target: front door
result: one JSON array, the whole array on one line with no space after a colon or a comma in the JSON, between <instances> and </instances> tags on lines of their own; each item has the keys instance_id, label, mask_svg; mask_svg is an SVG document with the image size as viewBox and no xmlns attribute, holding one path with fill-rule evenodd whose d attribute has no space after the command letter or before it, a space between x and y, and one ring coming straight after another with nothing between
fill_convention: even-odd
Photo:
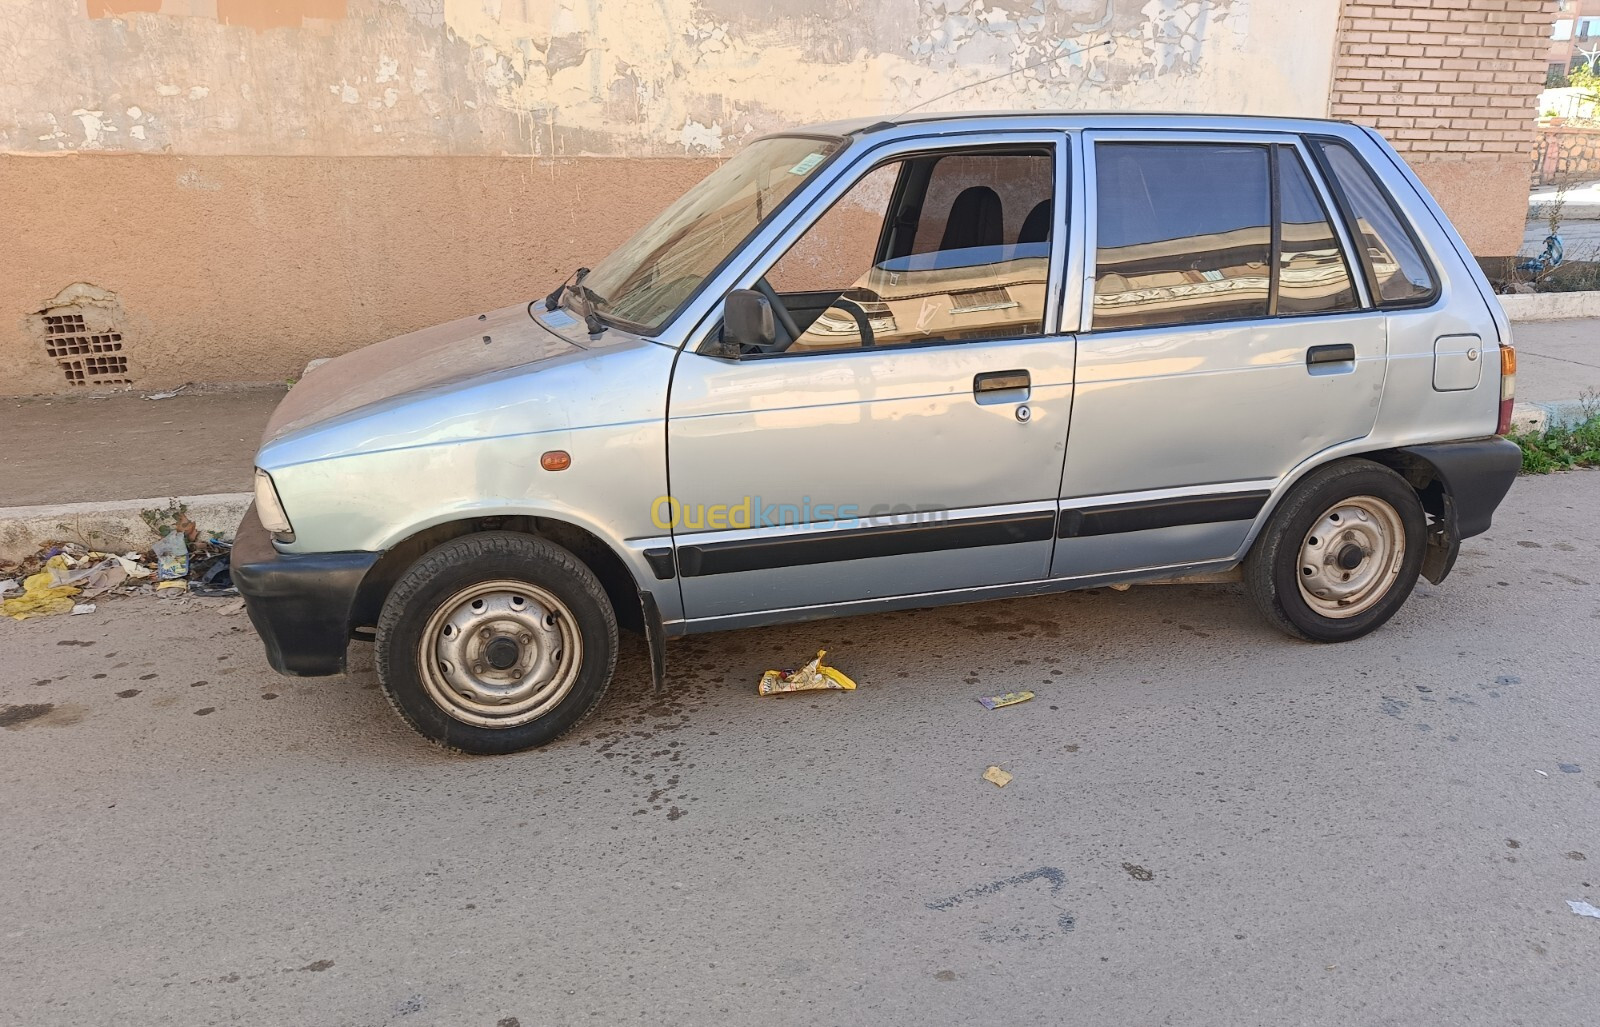
<instances>
[{"instance_id":1,"label":"front door","mask_svg":"<svg viewBox=\"0 0 1600 1027\"><path fill-rule=\"evenodd\" d=\"M1078 348L1077 390L1062 488L1062 515L1053 575L1072 577L1148 568L1174 568L1228 558L1236 552L1278 480L1321 450L1368 434L1375 421L1386 373L1386 317L1368 304L1323 186L1297 136L1086 133L1087 175L1095 186L1088 249L1093 265Z\"/></svg>"},{"instance_id":2,"label":"front door","mask_svg":"<svg viewBox=\"0 0 1600 1027\"><path fill-rule=\"evenodd\" d=\"M1057 495L1073 389L1073 340L1054 333L1066 235L1056 194L1064 174L1059 136L1032 134L880 156L774 261L749 273L748 283L775 300L779 341L764 352L729 353L715 329L699 347L692 340L675 366L668 416L669 499L657 504L658 524L672 528L686 617L734 625L773 611L839 612L853 602L1043 579L1049 574Z\"/></svg>"}]
</instances>

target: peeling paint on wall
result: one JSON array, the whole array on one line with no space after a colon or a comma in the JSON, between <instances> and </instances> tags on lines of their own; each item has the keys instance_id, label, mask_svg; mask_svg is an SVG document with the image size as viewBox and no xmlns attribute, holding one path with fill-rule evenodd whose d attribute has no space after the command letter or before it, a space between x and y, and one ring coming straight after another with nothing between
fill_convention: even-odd
<instances>
[{"instance_id":1,"label":"peeling paint on wall","mask_svg":"<svg viewBox=\"0 0 1600 1027\"><path fill-rule=\"evenodd\" d=\"M1339 0L911 0L887 5L845 0L196 0L0 0L0 151L93 150L198 154L347 155L379 154L650 155L726 152L755 134L806 122L895 113L953 89L1103 41L1110 45L963 92L937 105L946 109L1150 108L1320 115L1325 110Z\"/></svg>"}]
</instances>

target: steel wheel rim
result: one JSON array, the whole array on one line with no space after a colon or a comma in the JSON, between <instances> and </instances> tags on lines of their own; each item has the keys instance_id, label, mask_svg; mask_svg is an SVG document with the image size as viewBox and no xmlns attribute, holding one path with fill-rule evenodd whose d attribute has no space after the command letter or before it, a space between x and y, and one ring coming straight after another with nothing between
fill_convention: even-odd
<instances>
[{"instance_id":1,"label":"steel wheel rim","mask_svg":"<svg viewBox=\"0 0 1600 1027\"><path fill-rule=\"evenodd\" d=\"M1398 511L1388 502L1366 494L1341 500L1317 518L1301 543L1296 573L1302 598L1314 612L1331 619L1346 619L1363 614L1382 599L1399 577L1405 558L1406 543L1404 523Z\"/></svg>"},{"instance_id":2,"label":"steel wheel rim","mask_svg":"<svg viewBox=\"0 0 1600 1027\"><path fill-rule=\"evenodd\" d=\"M576 682L583 658L582 638L572 611L550 592L525 582L497 579L460 590L436 608L423 630L418 653L419 674L430 698L444 713L461 722L488 728L508 728L526 724L547 714L569 694Z\"/></svg>"}]
</instances>

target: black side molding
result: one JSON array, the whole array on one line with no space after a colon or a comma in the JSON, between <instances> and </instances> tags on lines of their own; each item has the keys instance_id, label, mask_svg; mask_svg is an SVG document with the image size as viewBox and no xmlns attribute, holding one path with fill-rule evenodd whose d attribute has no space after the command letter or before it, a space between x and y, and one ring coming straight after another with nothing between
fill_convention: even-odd
<instances>
[{"instance_id":1,"label":"black side molding","mask_svg":"<svg viewBox=\"0 0 1600 1027\"><path fill-rule=\"evenodd\" d=\"M675 575L675 566L672 549L668 547L646 549L643 554L657 580L672 580Z\"/></svg>"},{"instance_id":2,"label":"black side molding","mask_svg":"<svg viewBox=\"0 0 1600 1027\"><path fill-rule=\"evenodd\" d=\"M679 573L686 578L765 569L1050 540L1056 517L1050 510L1029 513L939 522L863 528L825 534L804 533L781 537L692 544L678 546Z\"/></svg>"},{"instance_id":3,"label":"black side molding","mask_svg":"<svg viewBox=\"0 0 1600 1027\"><path fill-rule=\"evenodd\" d=\"M1271 493L1262 491L1161 499L1142 502L1063 510L1058 530L1058 538L1085 537L1165 528L1185 525L1255 519Z\"/></svg>"}]
</instances>

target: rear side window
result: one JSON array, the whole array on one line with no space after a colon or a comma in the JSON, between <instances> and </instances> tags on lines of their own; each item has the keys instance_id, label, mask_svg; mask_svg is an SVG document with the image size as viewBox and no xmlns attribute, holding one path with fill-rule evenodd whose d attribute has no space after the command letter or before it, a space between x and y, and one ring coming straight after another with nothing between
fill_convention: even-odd
<instances>
[{"instance_id":1,"label":"rear side window","mask_svg":"<svg viewBox=\"0 0 1600 1027\"><path fill-rule=\"evenodd\" d=\"M1336 233L1300 156L1292 147L1279 147L1277 151L1280 192L1281 251L1279 258L1279 284L1277 312L1281 314L1303 314L1332 312L1359 308L1359 302L1350 271Z\"/></svg>"},{"instance_id":2,"label":"rear side window","mask_svg":"<svg viewBox=\"0 0 1600 1027\"><path fill-rule=\"evenodd\" d=\"M1330 139L1319 138L1312 141L1325 164L1326 170L1346 209L1346 219L1353 222L1353 234L1360 240L1367 272L1381 306L1407 306L1431 302L1437 292L1437 281L1412 231L1386 191L1363 161L1344 143Z\"/></svg>"},{"instance_id":3,"label":"rear side window","mask_svg":"<svg viewBox=\"0 0 1600 1027\"><path fill-rule=\"evenodd\" d=\"M1102 143L1096 148L1097 244L1092 324L1097 328L1148 326L1263 317L1269 312L1272 271L1272 223L1269 150L1257 145Z\"/></svg>"}]
</instances>

